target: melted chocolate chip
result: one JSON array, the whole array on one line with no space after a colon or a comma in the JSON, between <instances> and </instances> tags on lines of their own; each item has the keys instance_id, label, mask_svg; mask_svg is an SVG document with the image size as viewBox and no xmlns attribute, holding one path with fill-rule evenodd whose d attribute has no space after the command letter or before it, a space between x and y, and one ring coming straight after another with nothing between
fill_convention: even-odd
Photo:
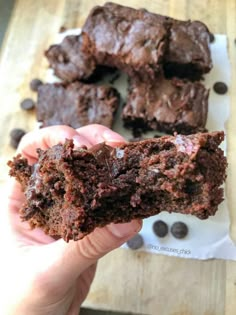
<instances>
[{"instance_id":1,"label":"melted chocolate chip","mask_svg":"<svg viewBox=\"0 0 236 315\"><path fill-rule=\"evenodd\" d=\"M14 148L16 149L17 148L19 143L21 139L26 133L23 129L17 128L13 129L12 130L10 133L10 145Z\"/></svg>"},{"instance_id":2,"label":"melted chocolate chip","mask_svg":"<svg viewBox=\"0 0 236 315\"><path fill-rule=\"evenodd\" d=\"M213 86L214 91L218 94L222 95L226 93L227 93L228 89L227 85L223 82L216 82Z\"/></svg>"},{"instance_id":3,"label":"melted chocolate chip","mask_svg":"<svg viewBox=\"0 0 236 315\"><path fill-rule=\"evenodd\" d=\"M136 234L134 237L127 241L127 245L130 249L135 250L136 250L142 247L144 243L143 237L139 234Z\"/></svg>"},{"instance_id":4,"label":"melted chocolate chip","mask_svg":"<svg viewBox=\"0 0 236 315\"><path fill-rule=\"evenodd\" d=\"M168 233L168 226L164 221L160 220L156 221L155 221L153 225L153 231L155 234L157 236L161 238L166 236Z\"/></svg>"},{"instance_id":5,"label":"melted chocolate chip","mask_svg":"<svg viewBox=\"0 0 236 315\"><path fill-rule=\"evenodd\" d=\"M40 86L44 83L39 79L36 78L34 79L30 82L30 89L35 92L37 92L39 87Z\"/></svg>"},{"instance_id":6,"label":"melted chocolate chip","mask_svg":"<svg viewBox=\"0 0 236 315\"><path fill-rule=\"evenodd\" d=\"M186 237L186 236L188 233L188 228L186 224L182 222L175 222L171 227L171 232L174 237L178 239L182 239L182 238Z\"/></svg>"},{"instance_id":7,"label":"melted chocolate chip","mask_svg":"<svg viewBox=\"0 0 236 315\"><path fill-rule=\"evenodd\" d=\"M35 107L35 103L32 99L28 98L26 99L24 99L20 104L21 109L26 110L31 110Z\"/></svg>"}]
</instances>

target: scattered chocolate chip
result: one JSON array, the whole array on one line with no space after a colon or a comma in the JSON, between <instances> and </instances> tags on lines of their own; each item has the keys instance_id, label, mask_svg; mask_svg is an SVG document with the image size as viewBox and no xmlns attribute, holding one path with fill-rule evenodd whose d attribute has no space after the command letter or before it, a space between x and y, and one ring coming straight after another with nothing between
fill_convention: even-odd
<instances>
[{"instance_id":1,"label":"scattered chocolate chip","mask_svg":"<svg viewBox=\"0 0 236 315\"><path fill-rule=\"evenodd\" d=\"M17 148L19 143L21 139L26 133L23 129L18 128L14 128L10 133L10 145L14 148L16 149Z\"/></svg>"},{"instance_id":2,"label":"scattered chocolate chip","mask_svg":"<svg viewBox=\"0 0 236 315\"><path fill-rule=\"evenodd\" d=\"M130 249L135 250L136 250L142 247L144 243L143 238L140 234L136 234L134 237L127 241L127 245Z\"/></svg>"},{"instance_id":3,"label":"scattered chocolate chip","mask_svg":"<svg viewBox=\"0 0 236 315\"><path fill-rule=\"evenodd\" d=\"M157 220L159 221L155 221L153 225L153 231L155 234L157 236L161 238L165 237L168 233L168 225L163 221L161 220Z\"/></svg>"},{"instance_id":4,"label":"scattered chocolate chip","mask_svg":"<svg viewBox=\"0 0 236 315\"><path fill-rule=\"evenodd\" d=\"M157 134L153 136L155 137L153 138L159 138L163 136Z\"/></svg>"},{"instance_id":5,"label":"scattered chocolate chip","mask_svg":"<svg viewBox=\"0 0 236 315\"><path fill-rule=\"evenodd\" d=\"M20 107L24 110L31 110L35 107L35 103L32 99L28 98L26 99L25 99L20 103Z\"/></svg>"},{"instance_id":6,"label":"scattered chocolate chip","mask_svg":"<svg viewBox=\"0 0 236 315\"><path fill-rule=\"evenodd\" d=\"M64 26L61 26L59 30L59 33L62 33L66 31L68 29Z\"/></svg>"},{"instance_id":7,"label":"scattered chocolate chip","mask_svg":"<svg viewBox=\"0 0 236 315\"><path fill-rule=\"evenodd\" d=\"M35 92L37 92L39 87L40 86L44 83L39 79L36 78L34 79L30 82L30 89Z\"/></svg>"},{"instance_id":8,"label":"scattered chocolate chip","mask_svg":"<svg viewBox=\"0 0 236 315\"><path fill-rule=\"evenodd\" d=\"M185 237L188 233L188 228L186 224L182 222L175 222L171 227L171 232L174 237L178 239L181 239Z\"/></svg>"},{"instance_id":9,"label":"scattered chocolate chip","mask_svg":"<svg viewBox=\"0 0 236 315\"><path fill-rule=\"evenodd\" d=\"M216 82L213 86L214 91L218 94L224 95L223 94L227 93L228 89L227 85L223 82Z\"/></svg>"},{"instance_id":10,"label":"scattered chocolate chip","mask_svg":"<svg viewBox=\"0 0 236 315\"><path fill-rule=\"evenodd\" d=\"M213 33L211 33L209 34L210 42L211 43L213 43L215 41L215 37Z\"/></svg>"}]
</instances>

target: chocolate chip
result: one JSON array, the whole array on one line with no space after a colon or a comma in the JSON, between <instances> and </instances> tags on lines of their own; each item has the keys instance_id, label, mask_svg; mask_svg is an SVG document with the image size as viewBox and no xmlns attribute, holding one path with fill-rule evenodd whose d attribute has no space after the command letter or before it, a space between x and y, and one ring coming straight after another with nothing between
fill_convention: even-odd
<instances>
[{"instance_id":1,"label":"chocolate chip","mask_svg":"<svg viewBox=\"0 0 236 315\"><path fill-rule=\"evenodd\" d=\"M64 26L61 26L59 30L59 33L62 33L66 31L68 29Z\"/></svg>"},{"instance_id":2,"label":"chocolate chip","mask_svg":"<svg viewBox=\"0 0 236 315\"><path fill-rule=\"evenodd\" d=\"M142 247L144 243L143 238L140 234L136 234L134 237L127 241L127 245L130 249L135 250L136 250Z\"/></svg>"},{"instance_id":3,"label":"chocolate chip","mask_svg":"<svg viewBox=\"0 0 236 315\"><path fill-rule=\"evenodd\" d=\"M181 239L185 237L188 233L188 228L186 224L182 222L175 222L171 227L171 232L174 237L178 239Z\"/></svg>"},{"instance_id":4,"label":"chocolate chip","mask_svg":"<svg viewBox=\"0 0 236 315\"><path fill-rule=\"evenodd\" d=\"M156 221L155 221L153 225L153 231L155 234L156 235L161 238L166 236L168 233L168 226L164 221L160 220Z\"/></svg>"},{"instance_id":5,"label":"chocolate chip","mask_svg":"<svg viewBox=\"0 0 236 315\"><path fill-rule=\"evenodd\" d=\"M227 93L228 89L227 85L223 82L216 82L213 86L214 91L218 94L222 94L220 95Z\"/></svg>"},{"instance_id":6,"label":"chocolate chip","mask_svg":"<svg viewBox=\"0 0 236 315\"><path fill-rule=\"evenodd\" d=\"M24 110L31 110L35 107L35 103L32 99L28 98L26 99L25 99L20 103L20 107Z\"/></svg>"},{"instance_id":7,"label":"chocolate chip","mask_svg":"<svg viewBox=\"0 0 236 315\"><path fill-rule=\"evenodd\" d=\"M210 42L211 43L213 43L215 41L215 37L213 33L211 33L209 34Z\"/></svg>"},{"instance_id":8,"label":"chocolate chip","mask_svg":"<svg viewBox=\"0 0 236 315\"><path fill-rule=\"evenodd\" d=\"M34 79L30 82L30 89L35 92L37 92L39 87L40 86L44 83L39 79L36 78Z\"/></svg>"},{"instance_id":9,"label":"chocolate chip","mask_svg":"<svg viewBox=\"0 0 236 315\"><path fill-rule=\"evenodd\" d=\"M163 136L157 134L153 136L155 137L153 138L159 138Z\"/></svg>"},{"instance_id":10,"label":"chocolate chip","mask_svg":"<svg viewBox=\"0 0 236 315\"><path fill-rule=\"evenodd\" d=\"M23 129L18 128L14 128L10 133L10 145L14 148L16 149L17 148L19 143L21 139L26 133Z\"/></svg>"}]
</instances>

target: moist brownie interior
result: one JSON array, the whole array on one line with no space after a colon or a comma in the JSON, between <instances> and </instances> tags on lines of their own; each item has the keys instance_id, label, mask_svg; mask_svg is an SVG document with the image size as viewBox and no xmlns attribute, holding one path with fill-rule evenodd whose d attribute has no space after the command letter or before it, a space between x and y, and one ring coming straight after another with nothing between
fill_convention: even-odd
<instances>
[{"instance_id":1,"label":"moist brownie interior","mask_svg":"<svg viewBox=\"0 0 236 315\"><path fill-rule=\"evenodd\" d=\"M187 136L182 135L172 136L165 136L133 143L125 143L113 148L104 144L100 144L89 149L75 149L72 140L67 140L65 144L59 144L45 151L38 149L38 162L32 166L28 165L27 160L19 155L9 162L10 169L10 175L15 177L21 184L27 200L20 211L21 219L29 221L31 227L40 227L49 235L63 237L66 241L79 239L91 232L97 227L101 227L112 222L127 222L135 218L145 218L163 211L184 213L194 215L201 219L205 219L214 214L223 198L223 189L220 187L226 178L226 169L227 163L223 151L218 147L224 138L224 132L213 132L211 133L203 133Z\"/></svg>"}]
</instances>

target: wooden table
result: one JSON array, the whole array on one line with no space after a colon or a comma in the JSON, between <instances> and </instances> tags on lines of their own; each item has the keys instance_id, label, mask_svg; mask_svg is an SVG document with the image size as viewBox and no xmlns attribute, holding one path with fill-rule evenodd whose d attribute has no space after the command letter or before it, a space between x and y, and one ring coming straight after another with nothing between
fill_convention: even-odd
<instances>
[{"instance_id":1,"label":"wooden table","mask_svg":"<svg viewBox=\"0 0 236 315\"><path fill-rule=\"evenodd\" d=\"M118 249L101 260L95 280L85 306L114 310L129 311L138 313L168 315L236 315L236 263L216 260L206 261L186 260L123 250ZM17 0L12 15L0 56L0 93L1 109L0 124L1 128L0 147L1 164L0 169L0 183L2 188L7 177L7 170L5 163L15 152L10 148L8 135L11 128L18 126L28 130L32 129L35 123L34 114L24 113L19 107L20 100L26 96L33 97L28 86L29 81L35 77L44 78L47 66L47 61L43 57L43 52L53 41L55 35L62 25L68 28L81 27L90 9L96 4L102 4L106 1L80 0ZM134 7L144 7L152 11L182 19L200 19L208 25L212 32L217 33L227 34L229 42L229 52L232 68L232 84L230 88L231 98L231 117L227 124L229 170L227 191L232 217L232 235L236 236L236 217L233 212L236 201L236 194L233 190L236 177L236 160L234 156L236 145L235 137L236 133L236 46L234 42L236 36L236 0L211 0L207 1L191 0L159 0L145 1L133 0L125 3Z\"/></svg>"}]
</instances>

